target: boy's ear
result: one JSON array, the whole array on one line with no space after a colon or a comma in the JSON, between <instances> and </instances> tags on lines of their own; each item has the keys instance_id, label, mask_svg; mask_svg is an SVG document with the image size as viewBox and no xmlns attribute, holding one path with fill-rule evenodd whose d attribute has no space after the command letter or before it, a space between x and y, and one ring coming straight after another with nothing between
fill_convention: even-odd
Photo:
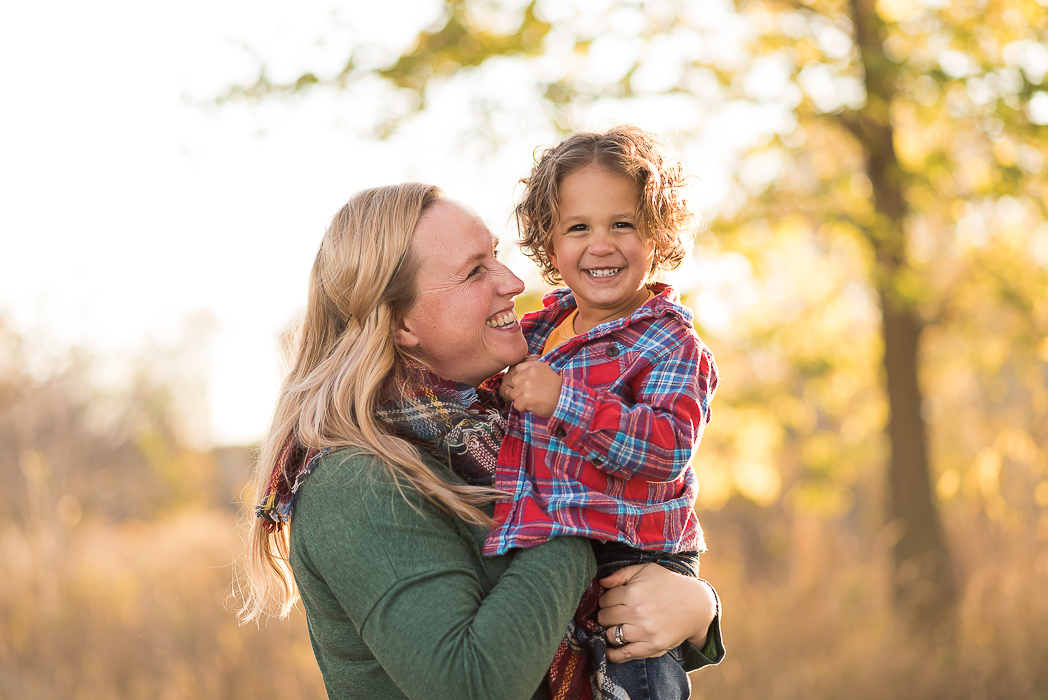
<instances>
[{"instance_id":1,"label":"boy's ear","mask_svg":"<svg viewBox=\"0 0 1048 700\"><path fill-rule=\"evenodd\" d=\"M396 319L393 323L393 337L396 344L405 347L413 347L419 344L418 336L414 332L410 324L404 319Z\"/></svg>"},{"instance_id":2,"label":"boy's ear","mask_svg":"<svg viewBox=\"0 0 1048 700\"><path fill-rule=\"evenodd\" d=\"M559 265L557 261L557 256L553 244L552 240L547 243L546 248L546 253L548 258L552 264L554 268L559 269Z\"/></svg>"}]
</instances>

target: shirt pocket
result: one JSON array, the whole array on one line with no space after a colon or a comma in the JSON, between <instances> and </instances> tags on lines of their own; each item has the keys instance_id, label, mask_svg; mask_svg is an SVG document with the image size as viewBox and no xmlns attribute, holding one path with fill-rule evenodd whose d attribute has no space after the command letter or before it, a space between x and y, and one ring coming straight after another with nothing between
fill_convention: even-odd
<instances>
[{"instance_id":1,"label":"shirt pocket","mask_svg":"<svg viewBox=\"0 0 1048 700\"><path fill-rule=\"evenodd\" d=\"M593 389L608 391L621 395L623 388L628 388L624 381L629 365L629 354L620 342L603 342L588 348L580 366L582 377L586 385Z\"/></svg>"}]
</instances>

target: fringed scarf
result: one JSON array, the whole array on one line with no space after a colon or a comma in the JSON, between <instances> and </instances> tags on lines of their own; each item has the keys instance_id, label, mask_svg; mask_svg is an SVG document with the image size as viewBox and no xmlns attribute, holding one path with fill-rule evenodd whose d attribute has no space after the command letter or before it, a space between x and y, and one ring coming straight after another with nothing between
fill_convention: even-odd
<instances>
[{"instance_id":1,"label":"fringed scarf","mask_svg":"<svg viewBox=\"0 0 1048 700\"><path fill-rule=\"evenodd\" d=\"M279 531L290 521L301 485L313 470L321 457L331 450L306 450L294 437L290 437L285 444L274 468L261 503L255 507L256 516L264 520L263 525L269 532Z\"/></svg>"},{"instance_id":2,"label":"fringed scarf","mask_svg":"<svg viewBox=\"0 0 1048 700\"><path fill-rule=\"evenodd\" d=\"M591 685L591 655L590 644L585 644L604 630L596 621L598 601L603 589L594 580L584 592L573 619L569 623L567 630L559 645L547 674L547 680L551 693L552 700L591 700L593 696Z\"/></svg>"},{"instance_id":3,"label":"fringed scarf","mask_svg":"<svg viewBox=\"0 0 1048 700\"><path fill-rule=\"evenodd\" d=\"M486 386L478 388L444 379L423 366L416 365L412 368L421 374L421 381L391 386L387 394L390 398L376 408L376 417L391 427L395 432L446 463L471 485L492 486L500 447L506 431L505 419L498 409L497 393Z\"/></svg>"},{"instance_id":4,"label":"fringed scarf","mask_svg":"<svg viewBox=\"0 0 1048 700\"><path fill-rule=\"evenodd\" d=\"M387 398L376 410L376 417L388 426L392 432L451 465L452 469L472 485L492 486L498 453L506 428L505 420L497 409L497 393L489 388L476 389L468 385L446 380L421 365L413 365L414 375L412 381L390 382L385 391ZM256 516L263 519L267 531L279 531L292 517L299 490L322 456L332 449L306 449L293 435L285 444L275 465L261 503L256 506Z\"/></svg>"}]
</instances>

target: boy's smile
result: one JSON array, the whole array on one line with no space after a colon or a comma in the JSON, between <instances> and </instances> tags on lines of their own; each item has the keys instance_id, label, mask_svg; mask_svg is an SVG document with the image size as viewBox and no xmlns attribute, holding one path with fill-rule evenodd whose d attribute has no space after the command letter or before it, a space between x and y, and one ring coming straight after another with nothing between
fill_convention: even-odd
<instances>
[{"instance_id":1,"label":"boy's smile","mask_svg":"<svg viewBox=\"0 0 1048 700\"><path fill-rule=\"evenodd\" d=\"M550 243L549 256L567 286L573 291L579 310L575 325L575 333L583 333L602 322L623 317L631 313L647 299L646 281L652 268L654 247L638 228L639 188L629 179L595 163L567 175L560 183L559 218L555 225Z\"/></svg>"}]
</instances>

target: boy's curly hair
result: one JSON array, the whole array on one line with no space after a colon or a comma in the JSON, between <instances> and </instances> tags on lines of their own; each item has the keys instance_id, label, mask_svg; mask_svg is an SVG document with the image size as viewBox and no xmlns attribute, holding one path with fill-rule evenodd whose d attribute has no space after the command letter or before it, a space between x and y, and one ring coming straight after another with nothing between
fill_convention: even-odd
<instances>
[{"instance_id":1,"label":"boy's curly hair","mask_svg":"<svg viewBox=\"0 0 1048 700\"><path fill-rule=\"evenodd\" d=\"M548 255L548 248L559 213L560 185L567 176L592 164L598 164L611 172L625 176L636 184L641 194L638 215L639 230L654 243L655 254L649 276L659 270L670 270L679 266L686 254L685 237L691 234L692 213L685 199L686 177L681 163L668 152L655 136L635 126L621 125L602 133L580 132L573 134L558 145L545 150L528 176L519 181L525 185L523 196L515 211L523 252L539 266L543 279L552 284L563 283L562 278Z\"/></svg>"}]
</instances>

